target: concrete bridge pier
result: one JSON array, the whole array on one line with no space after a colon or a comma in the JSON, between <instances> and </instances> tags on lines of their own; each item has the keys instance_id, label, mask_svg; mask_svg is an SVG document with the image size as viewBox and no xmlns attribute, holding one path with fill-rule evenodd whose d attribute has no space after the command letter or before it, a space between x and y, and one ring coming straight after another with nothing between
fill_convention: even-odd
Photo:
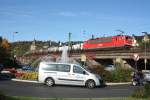
<instances>
[{"instance_id":1,"label":"concrete bridge pier","mask_svg":"<svg viewBox=\"0 0 150 100\"><path fill-rule=\"evenodd\" d=\"M133 68L132 67L125 59L118 57L114 59L113 58L113 63L114 65L119 64L120 64L120 67L127 69Z\"/></svg>"}]
</instances>

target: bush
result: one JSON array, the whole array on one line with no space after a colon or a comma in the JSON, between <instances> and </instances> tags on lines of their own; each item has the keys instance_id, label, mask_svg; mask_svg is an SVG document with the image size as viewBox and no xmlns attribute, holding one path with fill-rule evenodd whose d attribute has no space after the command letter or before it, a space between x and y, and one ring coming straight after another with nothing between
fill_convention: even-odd
<instances>
[{"instance_id":1,"label":"bush","mask_svg":"<svg viewBox=\"0 0 150 100\"><path fill-rule=\"evenodd\" d=\"M112 73L113 78L113 82L127 82L131 81L132 77L131 74L132 70L128 69L125 69L120 67L116 67L116 68Z\"/></svg>"},{"instance_id":2,"label":"bush","mask_svg":"<svg viewBox=\"0 0 150 100\"><path fill-rule=\"evenodd\" d=\"M89 69L96 73L100 75L103 79L104 80L108 82L112 82L113 80L113 78L112 73L106 70L104 70L104 67L99 65L95 65L95 67L94 65L92 69Z\"/></svg>"},{"instance_id":3,"label":"bush","mask_svg":"<svg viewBox=\"0 0 150 100\"><path fill-rule=\"evenodd\" d=\"M110 72L111 71L104 70L104 67L99 65L95 66L91 69L92 71L97 73L102 76L103 79L108 82L127 82L131 81L132 77L131 74L132 70L128 69L125 69L119 66L121 65L117 64L116 67L116 69Z\"/></svg>"},{"instance_id":4,"label":"bush","mask_svg":"<svg viewBox=\"0 0 150 100\"><path fill-rule=\"evenodd\" d=\"M37 80L38 78L38 73L36 72L26 72L19 77L17 78L24 80Z\"/></svg>"}]
</instances>

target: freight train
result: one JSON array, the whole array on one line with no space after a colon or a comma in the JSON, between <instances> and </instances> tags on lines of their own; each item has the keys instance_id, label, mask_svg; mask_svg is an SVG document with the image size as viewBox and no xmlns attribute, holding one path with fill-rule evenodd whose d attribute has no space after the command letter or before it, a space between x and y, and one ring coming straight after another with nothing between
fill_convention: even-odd
<instances>
[{"instance_id":1,"label":"freight train","mask_svg":"<svg viewBox=\"0 0 150 100\"><path fill-rule=\"evenodd\" d=\"M72 44L70 49L75 50L84 50L97 49L110 48L125 47L133 47L135 44L134 40L131 36L125 35L116 35L118 36L103 37L92 39L87 40L82 43L73 45ZM55 47L49 48L49 51L61 51L63 50L63 46L59 47ZM67 47L69 50L68 46Z\"/></svg>"}]
</instances>

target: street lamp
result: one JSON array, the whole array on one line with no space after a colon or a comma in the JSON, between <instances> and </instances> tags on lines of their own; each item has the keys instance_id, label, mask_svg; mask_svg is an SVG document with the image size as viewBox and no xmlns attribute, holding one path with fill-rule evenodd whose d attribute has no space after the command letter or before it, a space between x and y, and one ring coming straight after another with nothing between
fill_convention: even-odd
<instances>
[{"instance_id":1,"label":"street lamp","mask_svg":"<svg viewBox=\"0 0 150 100\"><path fill-rule=\"evenodd\" d=\"M19 33L17 32L13 32L13 43L15 40L15 36L14 38L15 34Z\"/></svg>"},{"instance_id":2,"label":"street lamp","mask_svg":"<svg viewBox=\"0 0 150 100\"><path fill-rule=\"evenodd\" d=\"M72 49L71 48L71 34L73 34L69 32L68 35L68 43L69 41L68 48Z\"/></svg>"},{"instance_id":3,"label":"street lamp","mask_svg":"<svg viewBox=\"0 0 150 100\"><path fill-rule=\"evenodd\" d=\"M148 33L146 32L141 32L145 34L143 39L145 51L144 53L145 59L144 58L145 69L146 71L147 58L146 59L147 51L147 45L146 45L149 41Z\"/></svg>"},{"instance_id":4,"label":"street lamp","mask_svg":"<svg viewBox=\"0 0 150 100\"><path fill-rule=\"evenodd\" d=\"M15 42L15 34L19 33L17 32L13 32L13 42ZM14 55L15 51L14 53L15 49L13 47L13 55L14 59L16 56Z\"/></svg>"}]
</instances>

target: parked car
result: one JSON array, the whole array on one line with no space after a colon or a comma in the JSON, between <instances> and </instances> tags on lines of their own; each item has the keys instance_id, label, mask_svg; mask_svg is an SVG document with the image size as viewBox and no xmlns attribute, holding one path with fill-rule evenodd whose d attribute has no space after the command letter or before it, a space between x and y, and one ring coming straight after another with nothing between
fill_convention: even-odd
<instances>
[{"instance_id":1,"label":"parked car","mask_svg":"<svg viewBox=\"0 0 150 100\"><path fill-rule=\"evenodd\" d=\"M14 68L4 68L3 71L4 72L8 73L6 72L10 73L14 73L13 74L17 73L17 70Z\"/></svg>"},{"instance_id":2,"label":"parked car","mask_svg":"<svg viewBox=\"0 0 150 100\"><path fill-rule=\"evenodd\" d=\"M34 67L27 65L23 65L22 68L23 71L34 71L36 69Z\"/></svg>"},{"instance_id":3,"label":"parked car","mask_svg":"<svg viewBox=\"0 0 150 100\"><path fill-rule=\"evenodd\" d=\"M4 79L6 78L7 79L15 78L15 73L16 75L17 71L15 68L3 68L3 70L1 72L1 78Z\"/></svg>"},{"instance_id":4,"label":"parked car","mask_svg":"<svg viewBox=\"0 0 150 100\"><path fill-rule=\"evenodd\" d=\"M0 66L0 73L3 69L4 67L1 63Z\"/></svg>"},{"instance_id":5,"label":"parked car","mask_svg":"<svg viewBox=\"0 0 150 100\"><path fill-rule=\"evenodd\" d=\"M145 72L144 73L144 79L145 81L150 83L150 71L149 70Z\"/></svg>"},{"instance_id":6,"label":"parked car","mask_svg":"<svg viewBox=\"0 0 150 100\"><path fill-rule=\"evenodd\" d=\"M115 69L114 65L109 65L105 67L105 70L110 71L116 70Z\"/></svg>"},{"instance_id":7,"label":"parked car","mask_svg":"<svg viewBox=\"0 0 150 100\"><path fill-rule=\"evenodd\" d=\"M85 86L89 88L93 88L97 86L103 85L103 81L101 77L99 75L95 74L92 73L85 69L79 65L74 64L62 63L53 63L45 62L41 62L39 66L39 70L38 73L39 71L38 78L39 82L44 83L48 86L52 86L56 84L70 85L74 85Z\"/></svg>"}]
</instances>

